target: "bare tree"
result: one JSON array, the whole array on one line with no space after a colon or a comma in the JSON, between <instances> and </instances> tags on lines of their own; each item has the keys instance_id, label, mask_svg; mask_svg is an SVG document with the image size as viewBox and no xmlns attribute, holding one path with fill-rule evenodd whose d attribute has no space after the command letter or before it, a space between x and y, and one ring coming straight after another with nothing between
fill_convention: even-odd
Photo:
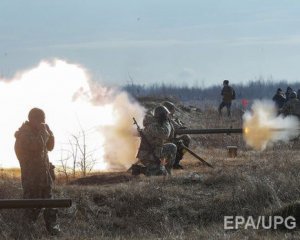
<instances>
[{"instance_id":1,"label":"bare tree","mask_svg":"<svg viewBox=\"0 0 300 240\"><path fill-rule=\"evenodd\" d=\"M61 149L61 153L59 161L60 163L60 169L59 167L58 172L64 175L67 182L69 181L69 171L68 162L70 158L70 155L68 150ZM64 156L64 153L67 153L67 156Z\"/></svg>"},{"instance_id":2,"label":"bare tree","mask_svg":"<svg viewBox=\"0 0 300 240\"><path fill-rule=\"evenodd\" d=\"M76 169L77 163L78 159L77 161L78 149L78 138L74 135L73 134L71 139L69 139L69 143L71 147L72 166L72 175L74 179L76 176ZM72 142L72 138L74 140L75 140L75 144Z\"/></svg>"},{"instance_id":3,"label":"bare tree","mask_svg":"<svg viewBox=\"0 0 300 240\"><path fill-rule=\"evenodd\" d=\"M81 129L81 131L77 134L72 134L68 141L69 149L61 149L61 155L59 160L60 164L60 168L58 171L64 175L69 182L70 176L76 179L76 173L78 169L82 176L86 176L87 173L91 172L96 163L96 160L93 153L99 149L91 150L89 149L86 143L87 135L85 130Z\"/></svg>"},{"instance_id":4,"label":"bare tree","mask_svg":"<svg viewBox=\"0 0 300 240\"><path fill-rule=\"evenodd\" d=\"M76 164L79 166L82 175L84 176L92 170L95 165L96 161L96 160L93 155L94 151L90 151L87 147L86 142L86 134L84 130L81 130L81 134L76 136L77 135L72 135L74 142L75 140L75 145L71 144L72 148L73 164L73 170ZM77 159L78 156L78 161Z\"/></svg>"}]
</instances>

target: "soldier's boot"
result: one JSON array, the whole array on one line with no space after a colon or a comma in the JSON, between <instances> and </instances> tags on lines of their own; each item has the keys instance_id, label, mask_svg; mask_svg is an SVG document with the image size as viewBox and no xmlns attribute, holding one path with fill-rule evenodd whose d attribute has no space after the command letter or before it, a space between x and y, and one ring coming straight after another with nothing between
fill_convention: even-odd
<instances>
[{"instance_id":1,"label":"soldier's boot","mask_svg":"<svg viewBox=\"0 0 300 240\"><path fill-rule=\"evenodd\" d=\"M183 158L184 153L184 149L179 149L181 150L177 151L176 156L173 167L173 169L184 169L182 165L180 165L180 162Z\"/></svg>"},{"instance_id":2,"label":"soldier's boot","mask_svg":"<svg viewBox=\"0 0 300 240\"><path fill-rule=\"evenodd\" d=\"M131 172L133 176L137 176L141 174L140 172L140 168L139 165L135 164L134 163L131 167Z\"/></svg>"},{"instance_id":3,"label":"soldier's boot","mask_svg":"<svg viewBox=\"0 0 300 240\"><path fill-rule=\"evenodd\" d=\"M46 208L44 211L44 218L46 226L47 231L53 236L57 236L60 235L61 231L58 223L57 222L57 209Z\"/></svg>"},{"instance_id":4,"label":"soldier's boot","mask_svg":"<svg viewBox=\"0 0 300 240\"><path fill-rule=\"evenodd\" d=\"M146 174L146 167L136 164L133 164L131 168L132 172L132 175L136 176L142 174Z\"/></svg>"}]
</instances>

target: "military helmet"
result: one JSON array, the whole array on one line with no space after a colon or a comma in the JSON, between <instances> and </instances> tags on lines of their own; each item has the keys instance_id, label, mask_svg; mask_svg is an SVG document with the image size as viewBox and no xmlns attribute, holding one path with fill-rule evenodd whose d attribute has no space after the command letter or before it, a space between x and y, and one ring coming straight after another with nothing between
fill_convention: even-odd
<instances>
[{"instance_id":1,"label":"military helmet","mask_svg":"<svg viewBox=\"0 0 300 240\"><path fill-rule=\"evenodd\" d=\"M154 117L158 119L159 121L163 121L167 120L168 116L170 113L170 111L164 106L159 106L155 108L154 111Z\"/></svg>"},{"instance_id":2,"label":"military helmet","mask_svg":"<svg viewBox=\"0 0 300 240\"><path fill-rule=\"evenodd\" d=\"M28 120L31 122L37 120L44 121L45 119L45 114L43 110L38 108L34 108L30 110L28 116Z\"/></svg>"},{"instance_id":3,"label":"military helmet","mask_svg":"<svg viewBox=\"0 0 300 240\"><path fill-rule=\"evenodd\" d=\"M293 90L289 85L286 90L286 92L291 92Z\"/></svg>"},{"instance_id":4,"label":"military helmet","mask_svg":"<svg viewBox=\"0 0 300 240\"><path fill-rule=\"evenodd\" d=\"M292 91L289 95L289 96L291 99L296 98L297 98L297 93L294 91Z\"/></svg>"},{"instance_id":5,"label":"military helmet","mask_svg":"<svg viewBox=\"0 0 300 240\"><path fill-rule=\"evenodd\" d=\"M225 80L224 79L223 84L228 85L229 84L229 80Z\"/></svg>"},{"instance_id":6,"label":"military helmet","mask_svg":"<svg viewBox=\"0 0 300 240\"><path fill-rule=\"evenodd\" d=\"M175 107L175 106L172 102L168 101L164 101L162 105L166 107L169 111L170 113L174 113L176 108Z\"/></svg>"}]
</instances>

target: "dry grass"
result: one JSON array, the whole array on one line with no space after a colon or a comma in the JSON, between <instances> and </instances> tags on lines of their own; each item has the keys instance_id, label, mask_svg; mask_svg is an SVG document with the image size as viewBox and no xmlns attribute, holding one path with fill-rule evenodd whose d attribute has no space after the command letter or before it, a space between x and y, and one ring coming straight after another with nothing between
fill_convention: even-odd
<instances>
[{"instance_id":1,"label":"dry grass","mask_svg":"<svg viewBox=\"0 0 300 240\"><path fill-rule=\"evenodd\" d=\"M297 231L293 232L285 232L266 230L249 230L225 231L223 227L223 219L225 215L257 216L269 213L300 198L300 157L297 150L293 150L291 146L282 144L263 152L247 151L239 136L230 136L222 135L203 138L202 142L215 141L213 146L207 142L208 148L194 141L193 148L216 167L213 170L202 166L201 163L187 155L183 163L185 170L175 171L172 178L154 177L148 178L143 176L112 184L107 183L108 175L99 178L105 181L100 185L68 185L60 184L55 186L54 193L57 198L64 197L69 197L73 199L73 207L60 210L59 217L63 233L59 239L235 239L299 239L300 235ZM49 239L41 218L37 224L28 229L23 227L20 210L1 210L0 217L0 239ZM0 198L17 198L21 196L20 180L3 176L0 180ZM226 151L224 147L229 143L238 145L240 150L238 158L234 159L226 158ZM194 112L189 114L192 119L204 113ZM206 122L200 123L206 128Z\"/></svg>"},{"instance_id":2,"label":"dry grass","mask_svg":"<svg viewBox=\"0 0 300 240\"><path fill-rule=\"evenodd\" d=\"M244 230L227 232L223 230L223 216L228 215L256 216L268 213L281 206L299 199L299 181L300 164L299 159L295 159L295 152L288 151L282 152L267 151L260 154L250 152L244 153L242 158L233 160L221 158L225 151L218 150L209 152L215 156L212 161L216 167L212 170L202 167L199 163L187 158L184 163L187 169L183 171L177 171L172 178L152 177L154 178L139 177L128 182L111 185L104 185L83 186L73 185L55 186L55 197L70 197L74 200L73 208L60 210L60 221L64 232L61 239L170 239L239 239L252 237L256 239L283 239L287 236L294 236L300 237L297 233L287 233L267 231ZM20 223L20 210L1 210L1 231L3 239L20 239L25 236ZM15 180L0 181L1 189L1 198L21 197L21 190L19 182ZM37 225L32 227L30 235L36 239L48 237L40 220Z\"/></svg>"}]
</instances>

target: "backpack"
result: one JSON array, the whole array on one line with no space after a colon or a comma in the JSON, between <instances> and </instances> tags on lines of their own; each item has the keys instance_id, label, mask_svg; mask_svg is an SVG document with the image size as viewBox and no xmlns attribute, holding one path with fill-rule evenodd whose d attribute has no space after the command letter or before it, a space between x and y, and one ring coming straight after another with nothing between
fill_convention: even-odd
<instances>
[{"instance_id":1,"label":"backpack","mask_svg":"<svg viewBox=\"0 0 300 240\"><path fill-rule=\"evenodd\" d=\"M232 100L235 100L236 98L236 94L234 89L232 87Z\"/></svg>"},{"instance_id":2,"label":"backpack","mask_svg":"<svg viewBox=\"0 0 300 240\"><path fill-rule=\"evenodd\" d=\"M229 101L234 100L236 96L235 97L235 92L233 88L229 86L224 86L223 91L222 89L223 100L225 101Z\"/></svg>"}]
</instances>

